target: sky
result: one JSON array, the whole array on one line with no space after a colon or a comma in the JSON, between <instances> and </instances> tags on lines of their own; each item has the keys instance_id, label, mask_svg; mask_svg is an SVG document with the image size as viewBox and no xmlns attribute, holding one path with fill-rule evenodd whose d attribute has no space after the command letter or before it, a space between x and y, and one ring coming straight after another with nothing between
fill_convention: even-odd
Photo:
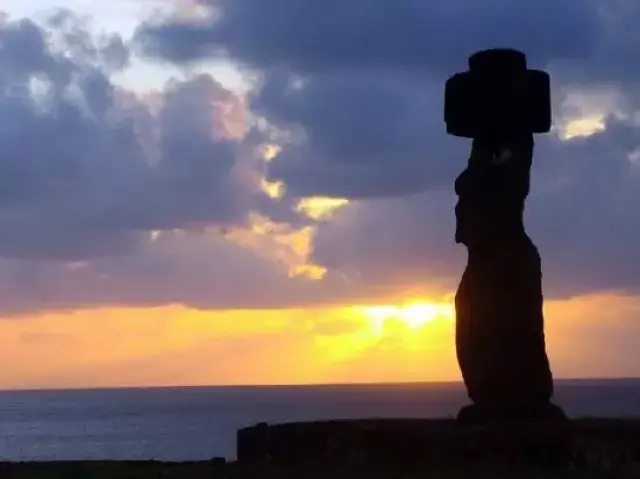
<instances>
[{"instance_id":1,"label":"sky","mask_svg":"<svg viewBox=\"0 0 640 479\"><path fill-rule=\"evenodd\" d=\"M455 72L465 70L468 55L483 48L512 47L526 51L531 66L551 73L554 120L552 132L537 138L526 224L542 255L548 351L556 378L640 377L640 250L637 246L640 229L640 82L639 3L629 0L540 0L532 4L506 1L330 0L319 2L293 0L0 0L0 141L0 365L0 389L191 385L286 384L460 380L454 347L455 316L451 302L466 259L466 251L454 242L454 179L466 165L470 142L446 135L443 119L443 83Z\"/></svg>"}]
</instances>

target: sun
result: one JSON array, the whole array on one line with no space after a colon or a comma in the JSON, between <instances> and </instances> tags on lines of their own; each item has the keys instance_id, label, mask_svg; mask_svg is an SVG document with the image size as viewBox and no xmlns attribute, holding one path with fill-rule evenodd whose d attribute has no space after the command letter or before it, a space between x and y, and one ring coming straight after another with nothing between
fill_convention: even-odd
<instances>
[{"instance_id":1,"label":"sun","mask_svg":"<svg viewBox=\"0 0 640 479\"><path fill-rule=\"evenodd\" d=\"M382 332L386 323L390 321L400 322L412 330L420 330L430 323L442 319L452 319L454 315L453 305L446 303L417 302L399 306L371 306L362 308L365 316L371 320L373 328L378 332Z\"/></svg>"},{"instance_id":2,"label":"sun","mask_svg":"<svg viewBox=\"0 0 640 479\"><path fill-rule=\"evenodd\" d=\"M417 354L421 351L427 351L435 344L441 344L444 338L449 344L451 323L455 317L454 308L450 301L433 301L421 300L399 305L357 305L343 309L345 319L338 324L344 323L345 329L339 328L337 333L314 335L314 342L322 351L323 356L335 362L361 357L372 351L403 351Z\"/></svg>"}]
</instances>

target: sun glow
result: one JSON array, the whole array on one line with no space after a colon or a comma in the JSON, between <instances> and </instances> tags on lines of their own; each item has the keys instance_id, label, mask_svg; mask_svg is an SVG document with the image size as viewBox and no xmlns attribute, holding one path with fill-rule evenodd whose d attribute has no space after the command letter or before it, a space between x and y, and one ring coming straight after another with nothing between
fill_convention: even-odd
<instances>
[{"instance_id":1,"label":"sun glow","mask_svg":"<svg viewBox=\"0 0 640 479\"><path fill-rule=\"evenodd\" d=\"M588 137L606 130L606 118L602 115L594 115L570 120L565 124L562 127L560 135L564 141L582 137Z\"/></svg>"},{"instance_id":2,"label":"sun glow","mask_svg":"<svg viewBox=\"0 0 640 479\"><path fill-rule=\"evenodd\" d=\"M403 323L407 327L412 330L420 330L428 324L439 319L452 319L454 315L453 305L445 304L421 302L422 303L413 303L401 306L372 306L362 308L364 315L373 322L373 327L376 332L381 333L387 323L391 321Z\"/></svg>"},{"instance_id":3,"label":"sun glow","mask_svg":"<svg viewBox=\"0 0 640 479\"><path fill-rule=\"evenodd\" d=\"M335 364L367 357L367 355L390 355L395 358L405 355L435 354L443 348L447 348L451 341L453 319L455 317L453 305L448 302L417 301L401 305L360 305L344 309L342 318L331 324L330 328L317 328L314 340L323 357Z\"/></svg>"}]
</instances>

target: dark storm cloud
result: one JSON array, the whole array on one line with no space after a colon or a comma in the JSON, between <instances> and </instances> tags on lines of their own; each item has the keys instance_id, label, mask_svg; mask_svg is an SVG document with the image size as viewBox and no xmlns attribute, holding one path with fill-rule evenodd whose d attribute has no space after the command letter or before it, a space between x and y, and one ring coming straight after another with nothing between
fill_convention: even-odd
<instances>
[{"instance_id":1,"label":"dark storm cloud","mask_svg":"<svg viewBox=\"0 0 640 479\"><path fill-rule=\"evenodd\" d=\"M301 72L324 71L334 69L382 69L449 70L462 66L466 55L472 50L499 45L508 45L531 52L534 62L544 64L556 57L582 57L591 50L600 25L596 0L543 0L532 2L450 0L445 2L431 2L419 0L331 0L319 2L292 0L203 0L199 3L211 6L216 12L209 23L188 24L170 19L160 25L147 25L139 30L139 39L148 53L177 62L182 62L209 56L225 55L257 68L285 67Z\"/></svg>"},{"instance_id":2,"label":"dark storm cloud","mask_svg":"<svg viewBox=\"0 0 640 479\"><path fill-rule=\"evenodd\" d=\"M551 291L561 294L572 294L602 290L638 292L640 288L640 250L637 245L640 234L640 215L637 208L640 203L640 164L632 160L640 147L640 132L636 125L611 118L606 132L564 143L548 141L548 148L541 149L539 155L552 159L556 164L546 172L546 177L538 178L529 202L529 223L545 259L545 281Z\"/></svg>"},{"instance_id":3,"label":"dark storm cloud","mask_svg":"<svg viewBox=\"0 0 640 479\"><path fill-rule=\"evenodd\" d=\"M505 45L525 49L533 66L541 67L550 64L563 73L564 83L571 81L563 61L598 57L600 61L612 58L612 46L621 42L613 34L625 3L605 5L596 1L583 1L519 3L496 1L479 3L461 0L437 3L408 0L389 2L378 0L332 1L318 3L281 0L267 3L256 0L214 0L200 2L213 8L212 22L182 23L168 19L164 25L148 25L139 29L137 42L147 53L175 61L224 56L261 72L260 86L249 100L252 110L280 128L297 134L297 141L282 143L283 150L268 170L273 180L284 180L293 196L318 195L358 198L390 197L417 193L446 184L461 165L454 159L465 157L465 144L444 135L442 93L444 81L455 70L464 69L467 54L481 48Z\"/></svg>"},{"instance_id":4,"label":"dark storm cloud","mask_svg":"<svg viewBox=\"0 0 640 479\"><path fill-rule=\"evenodd\" d=\"M292 86L293 78L283 73L267 73L263 85L249 103L253 112L264 117L282 130L301 131L302 139L282 144L283 150L270 165L269 173L272 178L284 180L292 192L300 196L325 196L353 198L385 197L416 193L441 184L451 178L458 163L454 160L464 154L463 143L443 134L441 85L429 84L401 75L385 72L366 74L359 72L309 75L300 87Z\"/></svg>"}]
</instances>

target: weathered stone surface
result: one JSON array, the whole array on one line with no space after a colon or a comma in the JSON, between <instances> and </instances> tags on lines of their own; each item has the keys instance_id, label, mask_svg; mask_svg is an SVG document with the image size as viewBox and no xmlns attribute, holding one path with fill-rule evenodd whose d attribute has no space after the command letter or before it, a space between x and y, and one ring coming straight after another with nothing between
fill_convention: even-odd
<instances>
[{"instance_id":1,"label":"weathered stone surface","mask_svg":"<svg viewBox=\"0 0 640 479\"><path fill-rule=\"evenodd\" d=\"M473 82L469 81L469 93L462 86L457 94L448 91L448 105L456 105L462 100L484 106L479 110L474 106L472 118L474 139L468 165L454 183L457 196L455 240L468 249L468 261L456 294L456 347L458 360L469 395L476 407L461 415L461 419L486 422L548 419L556 417L550 403L553 392L553 381L545 346L541 261L537 248L525 230L523 216L530 185L530 174L533 158L534 143L532 130L515 117L534 115L523 107L527 103L521 96L536 96L536 91L524 88L519 75L526 67L523 53L506 50L495 50L476 54L470 58L471 76L479 72L486 84L479 90L472 90ZM448 120L452 122L461 115L462 106L449 114ZM513 110L501 107L502 103L517 107ZM515 131L507 125L516 125Z\"/></svg>"},{"instance_id":2,"label":"weathered stone surface","mask_svg":"<svg viewBox=\"0 0 640 479\"><path fill-rule=\"evenodd\" d=\"M382 467L388 465L405 470L425 466L449 467L455 464L480 464L484 463L509 464L519 463L540 466L595 471L599 470L640 472L640 420L595 420L589 419L558 422L492 424L480 427L466 426L452 420L407 419L348 420L270 425L263 425L238 431L237 444L237 459L240 464L264 464L345 467L353 466Z\"/></svg>"},{"instance_id":3,"label":"weathered stone surface","mask_svg":"<svg viewBox=\"0 0 640 479\"><path fill-rule=\"evenodd\" d=\"M524 204L529 191L529 173L533 152L533 138L504 147L511 155L502 162L495 162L493 151L476 140L469 164L456 183L456 191L458 195L456 240L468 248L468 261L456 295L456 345L459 363L471 400L485 411L495 411L497 416L512 417L520 411L526 416L527 410L544 408L548 404L553 393L553 382L545 347L541 261L537 248L526 233L523 220Z\"/></svg>"},{"instance_id":4,"label":"weathered stone surface","mask_svg":"<svg viewBox=\"0 0 640 479\"><path fill-rule=\"evenodd\" d=\"M531 134L548 132L551 127L551 107L550 78L547 72L528 69L525 55L521 52L509 49L492 49L476 53L469 58L469 71L455 74L447 80L445 87L445 106L444 117L448 134L456 136L470 138L493 136L503 137L523 133Z\"/></svg>"}]
</instances>

